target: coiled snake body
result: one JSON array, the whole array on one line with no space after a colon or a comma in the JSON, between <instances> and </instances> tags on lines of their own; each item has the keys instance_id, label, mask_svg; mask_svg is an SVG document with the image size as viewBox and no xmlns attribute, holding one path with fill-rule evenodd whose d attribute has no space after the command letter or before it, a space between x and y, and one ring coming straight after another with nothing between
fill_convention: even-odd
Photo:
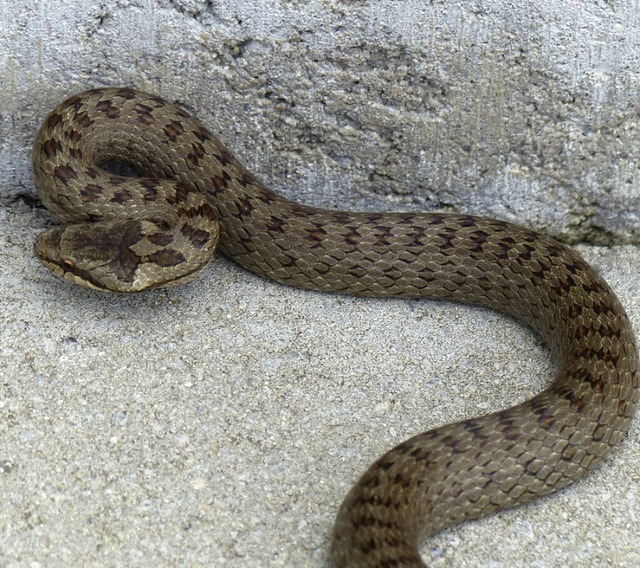
<instances>
[{"instance_id":1,"label":"coiled snake body","mask_svg":"<svg viewBox=\"0 0 640 568\"><path fill-rule=\"evenodd\" d=\"M514 408L438 428L401 443L373 464L349 493L338 513L332 545L332 561L337 568L423 567L418 550L422 538L449 525L521 503L560 489L590 470L624 436L638 400L637 354L631 326L621 305L606 283L580 256L548 237L516 225L492 219L445 213L357 213L323 210L288 201L260 183L195 118L159 97L123 88L86 91L65 101L49 114L38 134L33 153L34 180L45 205L67 225L38 236L35 251L46 266L68 279L98 289L132 291L187 282L212 258L218 236L221 252L251 271L282 283L310 289L368 296L394 296L460 300L509 312L539 332L550 346L557 360L558 376L545 391ZM123 177L102 170L101 163L125 162L144 177Z\"/></svg>"}]
</instances>

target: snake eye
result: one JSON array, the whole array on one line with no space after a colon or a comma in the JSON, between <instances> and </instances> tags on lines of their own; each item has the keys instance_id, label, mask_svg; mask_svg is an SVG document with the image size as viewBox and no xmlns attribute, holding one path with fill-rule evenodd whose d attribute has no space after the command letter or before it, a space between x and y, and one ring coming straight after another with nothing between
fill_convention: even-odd
<instances>
[{"instance_id":1,"label":"snake eye","mask_svg":"<svg viewBox=\"0 0 640 568\"><path fill-rule=\"evenodd\" d=\"M66 258L62 259L61 260L61 261L65 268L69 270L73 270L76 266L75 262L73 260Z\"/></svg>"}]
</instances>

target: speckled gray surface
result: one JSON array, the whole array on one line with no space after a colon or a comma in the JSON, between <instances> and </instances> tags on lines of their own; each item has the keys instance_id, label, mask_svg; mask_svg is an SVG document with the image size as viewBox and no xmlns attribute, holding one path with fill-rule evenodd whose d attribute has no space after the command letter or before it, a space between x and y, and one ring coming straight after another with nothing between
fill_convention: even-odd
<instances>
[{"instance_id":1,"label":"speckled gray surface","mask_svg":"<svg viewBox=\"0 0 640 568\"><path fill-rule=\"evenodd\" d=\"M35 203L27 154L41 118L61 97L89 86L129 84L187 103L261 177L296 199L332 207L401 209L438 207L498 215L576 242L639 243L640 189L637 112L640 26L635 2L585 2L570 11L561 0L451 3L235 0L221 4L196 0L0 1L0 304L4 321L0 339L0 567L135 566L325 567L333 517L349 487L379 453L420 430L516 403L541 389L553 371L547 352L531 334L507 317L466 306L408 301L359 300L292 290L261 280L220 259L189 287L132 297L106 296L74 288L46 274L31 254L32 238L52 221ZM437 567L637 567L640 563L640 426L636 420L626 441L591 476L553 498L444 532L428 542L424 555ZM581 249L613 285L640 331L640 249L632 246Z\"/></svg>"}]
</instances>

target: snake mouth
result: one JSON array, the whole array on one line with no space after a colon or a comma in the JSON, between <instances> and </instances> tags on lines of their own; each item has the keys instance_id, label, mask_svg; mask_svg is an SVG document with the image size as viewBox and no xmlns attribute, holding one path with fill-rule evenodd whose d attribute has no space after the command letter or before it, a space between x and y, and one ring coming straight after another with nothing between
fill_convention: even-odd
<instances>
[{"instance_id":1,"label":"snake mouth","mask_svg":"<svg viewBox=\"0 0 640 568\"><path fill-rule=\"evenodd\" d=\"M109 291L87 271L79 269L74 260L67 257L54 258L48 252L54 250L59 250L60 243L64 229L61 227L39 234L36 238L34 244L34 252L42 264L56 275L72 283L81 285L97 291Z\"/></svg>"},{"instance_id":2,"label":"snake mouth","mask_svg":"<svg viewBox=\"0 0 640 568\"><path fill-rule=\"evenodd\" d=\"M39 234L36 238L34 244L34 253L45 267L55 272L58 276L63 276L65 272L75 268L75 262L68 258L64 261L51 256L50 252L59 250L61 241L63 228L58 227Z\"/></svg>"}]
</instances>

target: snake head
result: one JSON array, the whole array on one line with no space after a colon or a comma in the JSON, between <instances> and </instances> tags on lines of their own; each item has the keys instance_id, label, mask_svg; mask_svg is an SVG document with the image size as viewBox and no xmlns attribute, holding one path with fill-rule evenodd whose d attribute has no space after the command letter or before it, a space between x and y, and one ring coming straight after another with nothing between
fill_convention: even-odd
<instances>
[{"instance_id":1,"label":"snake head","mask_svg":"<svg viewBox=\"0 0 640 568\"><path fill-rule=\"evenodd\" d=\"M53 272L69 281L95 290L121 292L138 292L154 288L179 285L191 281L213 257L218 237L218 230L210 231L207 239L198 239L196 248L191 234L182 227L171 229L165 223L142 220L113 220L82 224L75 224L55 228L38 235L35 244L35 252L42 264Z\"/></svg>"}]
</instances>

